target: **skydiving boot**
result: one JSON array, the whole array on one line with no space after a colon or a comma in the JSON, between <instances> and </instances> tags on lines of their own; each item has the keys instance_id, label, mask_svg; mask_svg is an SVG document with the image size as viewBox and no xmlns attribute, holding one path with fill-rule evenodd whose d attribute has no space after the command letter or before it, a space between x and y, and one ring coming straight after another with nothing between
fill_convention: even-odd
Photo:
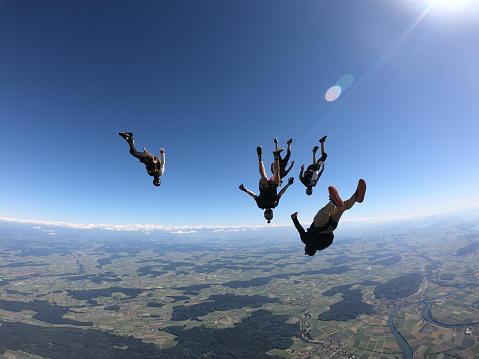
<instances>
[{"instance_id":1,"label":"skydiving boot","mask_svg":"<svg viewBox=\"0 0 479 359\"><path fill-rule=\"evenodd\" d=\"M355 194L356 198L356 202L362 203L363 202L366 190L366 184L365 180L361 178L358 182L357 190L356 190Z\"/></svg>"},{"instance_id":2,"label":"skydiving boot","mask_svg":"<svg viewBox=\"0 0 479 359\"><path fill-rule=\"evenodd\" d=\"M119 135L123 137L126 140L131 139L133 134L130 132L119 132Z\"/></svg>"},{"instance_id":3,"label":"skydiving boot","mask_svg":"<svg viewBox=\"0 0 479 359\"><path fill-rule=\"evenodd\" d=\"M320 143L324 143L326 139L327 135L323 137L319 140Z\"/></svg>"},{"instance_id":4,"label":"skydiving boot","mask_svg":"<svg viewBox=\"0 0 479 359\"><path fill-rule=\"evenodd\" d=\"M333 186L329 186L328 189L330 197L329 195L329 197L332 203L337 207L342 207L344 203L343 202L338 193L337 189Z\"/></svg>"},{"instance_id":5,"label":"skydiving boot","mask_svg":"<svg viewBox=\"0 0 479 359\"><path fill-rule=\"evenodd\" d=\"M315 146L313 149L313 152L317 152L317 151L319 148L319 146Z\"/></svg>"},{"instance_id":6,"label":"skydiving boot","mask_svg":"<svg viewBox=\"0 0 479 359\"><path fill-rule=\"evenodd\" d=\"M279 148L277 149L272 151L274 155L275 158L279 156L280 154L284 149L285 148Z\"/></svg>"},{"instance_id":7,"label":"skydiving boot","mask_svg":"<svg viewBox=\"0 0 479 359\"><path fill-rule=\"evenodd\" d=\"M286 142L288 145L292 143L293 139L294 138L291 138Z\"/></svg>"},{"instance_id":8,"label":"skydiving boot","mask_svg":"<svg viewBox=\"0 0 479 359\"><path fill-rule=\"evenodd\" d=\"M261 161L262 161L262 146L258 146L256 150L257 150L258 160Z\"/></svg>"}]
</instances>

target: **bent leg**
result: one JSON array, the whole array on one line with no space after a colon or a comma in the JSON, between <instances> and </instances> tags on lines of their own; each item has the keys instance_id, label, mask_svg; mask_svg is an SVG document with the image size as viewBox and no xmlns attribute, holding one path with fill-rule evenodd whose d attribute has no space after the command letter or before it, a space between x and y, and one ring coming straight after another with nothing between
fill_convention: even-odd
<instances>
[{"instance_id":1,"label":"bent leg","mask_svg":"<svg viewBox=\"0 0 479 359\"><path fill-rule=\"evenodd\" d=\"M282 178L286 177L285 176L286 167L288 162L286 159L282 159L279 161L280 177Z\"/></svg>"},{"instance_id":2,"label":"bent leg","mask_svg":"<svg viewBox=\"0 0 479 359\"><path fill-rule=\"evenodd\" d=\"M286 156L284 158L280 158L279 167L280 165L280 177L283 178L284 178L289 171L290 170L286 171L286 167L290 158L291 154L290 148L290 144L288 144L288 148Z\"/></svg>"},{"instance_id":3,"label":"bent leg","mask_svg":"<svg viewBox=\"0 0 479 359\"><path fill-rule=\"evenodd\" d=\"M325 206L318 211L313 220L313 225L316 227L322 227L326 225L329 221L330 217L330 214L337 208L330 202L328 202Z\"/></svg>"},{"instance_id":4,"label":"bent leg","mask_svg":"<svg viewBox=\"0 0 479 359\"><path fill-rule=\"evenodd\" d=\"M288 174L292 168L293 166L294 161L293 161L290 166L287 170L285 168L284 172L282 169L281 172L282 170L281 174L281 178L285 178Z\"/></svg>"},{"instance_id":5,"label":"bent leg","mask_svg":"<svg viewBox=\"0 0 479 359\"><path fill-rule=\"evenodd\" d=\"M285 156L281 161L282 162L284 162L284 166L286 166L288 161L289 161L291 154L291 147L289 143L287 147L287 152Z\"/></svg>"},{"instance_id":6,"label":"bent leg","mask_svg":"<svg viewBox=\"0 0 479 359\"><path fill-rule=\"evenodd\" d=\"M338 223L344 211L348 210L355 204L356 200L356 195L354 194L350 198L344 201L343 202L343 206L341 207L335 207L333 211L331 213L331 220L337 223Z\"/></svg>"},{"instance_id":7,"label":"bent leg","mask_svg":"<svg viewBox=\"0 0 479 359\"><path fill-rule=\"evenodd\" d=\"M135 153L137 152L134 141L132 138L128 138L124 139L126 140L130 147L130 153Z\"/></svg>"},{"instance_id":8,"label":"bent leg","mask_svg":"<svg viewBox=\"0 0 479 359\"><path fill-rule=\"evenodd\" d=\"M280 167L279 161L280 157L279 156L275 156L273 166L273 176L271 179L271 181L277 184L279 184L280 178L280 173L279 175Z\"/></svg>"},{"instance_id":9,"label":"bent leg","mask_svg":"<svg viewBox=\"0 0 479 359\"><path fill-rule=\"evenodd\" d=\"M291 139L287 141L287 151L286 155L282 160L280 157L280 177L282 178L286 177L288 173L292 166L287 170L286 169L289 160L291 155L291 147L292 137Z\"/></svg>"},{"instance_id":10,"label":"bent leg","mask_svg":"<svg viewBox=\"0 0 479 359\"><path fill-rule=\"evenodd\" d=\"M275 162L271 163L271 173L274 174L274 163ZM281 157L279 157L280 170L282 167L281 167L282 165L283 159L282 161Z\"/></svg>"},{"instance_id":11,"label":"bent leg","mask_svg":"<svg viewBox=\"0 0 479 359\"><path fill-rule=\"evenodd\" d=\"M319 166L322 166L324 163L327 157L327 154L326 153L322 153L322 155L320 159L318 161Z\"/></svg>"},{"instance_id":12,"label":"bent leg","mask_svg":"<svg viewBox=\"0 0 479 359\"><path fill-rule=\"evenodd\" d=\"M126 140L130 147L130 154L131 154L135 157L141 160L141 159L145 159L149 157L147 153L145 152L138 152L136 149L135 144L133 139L129 138L130 139L126 139Z\"/></svg>"}]
</instances>

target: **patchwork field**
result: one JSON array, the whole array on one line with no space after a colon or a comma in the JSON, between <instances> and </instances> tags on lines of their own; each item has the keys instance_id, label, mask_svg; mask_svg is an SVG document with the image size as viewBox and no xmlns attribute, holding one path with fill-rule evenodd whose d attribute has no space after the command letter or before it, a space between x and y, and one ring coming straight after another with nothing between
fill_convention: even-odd
<instances>
[{"instance_id":1,"label":"patchwork field","mask_svg":"<svg viewBox=\"0 0 479 359\"><path fill-rule=\"evenodd\" d=\"M272 246L267 237L232 240L205 239L174 241L165 234L144 238L139 234L92 240L91 234L70 238L68 233L46 240L39 229L21 228L0 237L0 358L64 358L113 357L119 353L126 358L177 358L230 355L247 358L275 357L280 358L401 358L403 352L387 321L395 309L400 307L394 317L394 326L410 347L415 358L472 358L478 356L479 313L477 254L470 246L479 240L478 234L467 230L476 223L468 223L459 228L446 224L404 230L392 227L338 235L331 247L311 258L303 255L301 244L292 232L284 234L280 245ZM424 302L432 302L430 316L439 323L451 326L472 324L470 327L446 328L432 323L423 316Z\"/></svg>"}]
</instances>

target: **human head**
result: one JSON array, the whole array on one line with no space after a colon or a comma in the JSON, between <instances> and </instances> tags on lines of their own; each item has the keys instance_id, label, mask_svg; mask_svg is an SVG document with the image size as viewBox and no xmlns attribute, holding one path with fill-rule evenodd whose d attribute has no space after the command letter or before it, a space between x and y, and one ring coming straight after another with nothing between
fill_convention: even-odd
<instances>
[{"instance_id":1,"label":"human head","mask_svg":"<svg viewBox=\"0 0 479 359\"><path fill-rule=\"evenodd\" d=\"M159 177L154 177L153 184L158 187L159 186L161 185L161 181Z\"/></svg>"},{"instance_id":2,"label":"human head","mask_svg":"<svg viewBox=\"0 0 479 359\"><path fill-rule=\"evenodd\" d=\"M305 247L305 255L314 256L317 250L313 248L306 246Z\"/></svg>"},{"instance_id":3,"label":"human head","mask_svg":"<svg viewBox=\"0 0 479 359\"><path fill-rule=\"evenodd\" d=\"M273 210L271 209L266 209L264 212L264 217L268 222L269 224L270 222L273 218Z\"/></svg>"},{"instance_id":4,"label":"human head","mask_svg":"<svg viewBox=\"0 0 479 359\"><path fill-rule=\"evenodd\" d=\"M311 195L313 191L312 188L313 187L307 187L306 189L306 193L309 197Z\"/></svg>"}]
</instances>

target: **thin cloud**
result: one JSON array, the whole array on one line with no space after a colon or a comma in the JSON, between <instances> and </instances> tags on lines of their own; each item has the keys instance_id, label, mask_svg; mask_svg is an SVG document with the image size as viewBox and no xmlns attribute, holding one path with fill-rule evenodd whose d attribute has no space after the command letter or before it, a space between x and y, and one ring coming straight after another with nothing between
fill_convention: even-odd
<instances>
[{"instance_id":1,"label":"thin cloud","mask_svg":"<svg viewBox=\"0 0 479 359\"><path fill-rule=\"evenodd\" d=\"M137 224L77 224L65 222L53 221L46 221L14 218L4 217L0 217L0 221L13 223L30 224L35 225L35 228L42 229L43 227L38 226L42 226L77 229L98 229L112 231L141 231L148 233L155 230L166 231L173 233L190 233L197 232L201 230L210 230L214 232L224 231L227 232L232 232L270 228L290 227L290 225L280 225L276 224L262 225L225 226L212 226L208 225L194 226L168 226L147 224L143 225Z\"/></svg>"},{"instance_id":2,"label":"thin cloud","mask_svg":"<svg viewBox=\"0 0 479 359\"><path fill-rule=\"evenodd\" d=\"M293 228L292 224L276 224L254 225L228 226L213 226L209 225L191 226L168 226L148 224L141 225L139 224L78 224L66 222L54 221L48 221L24 219L5 217L0 217L0 222L4 222L26 224L34 225L33 228L42 230L45 232L55 232L51 229L44 229L44 227L52 227L76 229L104 230L111 231L131 231L142 232L145 234L150 234L154 231L162 231L169 232L173 234L181 234L194 233L200 231L211 231L215 233L225 232L255 231L265 229L275 229L288 227ZM388 219L384 218L376 218L373 217L369 218L345 219L340 222L368 222ZM301 223L309 227L310 223Z\"/></svg>"}]
</instances>

